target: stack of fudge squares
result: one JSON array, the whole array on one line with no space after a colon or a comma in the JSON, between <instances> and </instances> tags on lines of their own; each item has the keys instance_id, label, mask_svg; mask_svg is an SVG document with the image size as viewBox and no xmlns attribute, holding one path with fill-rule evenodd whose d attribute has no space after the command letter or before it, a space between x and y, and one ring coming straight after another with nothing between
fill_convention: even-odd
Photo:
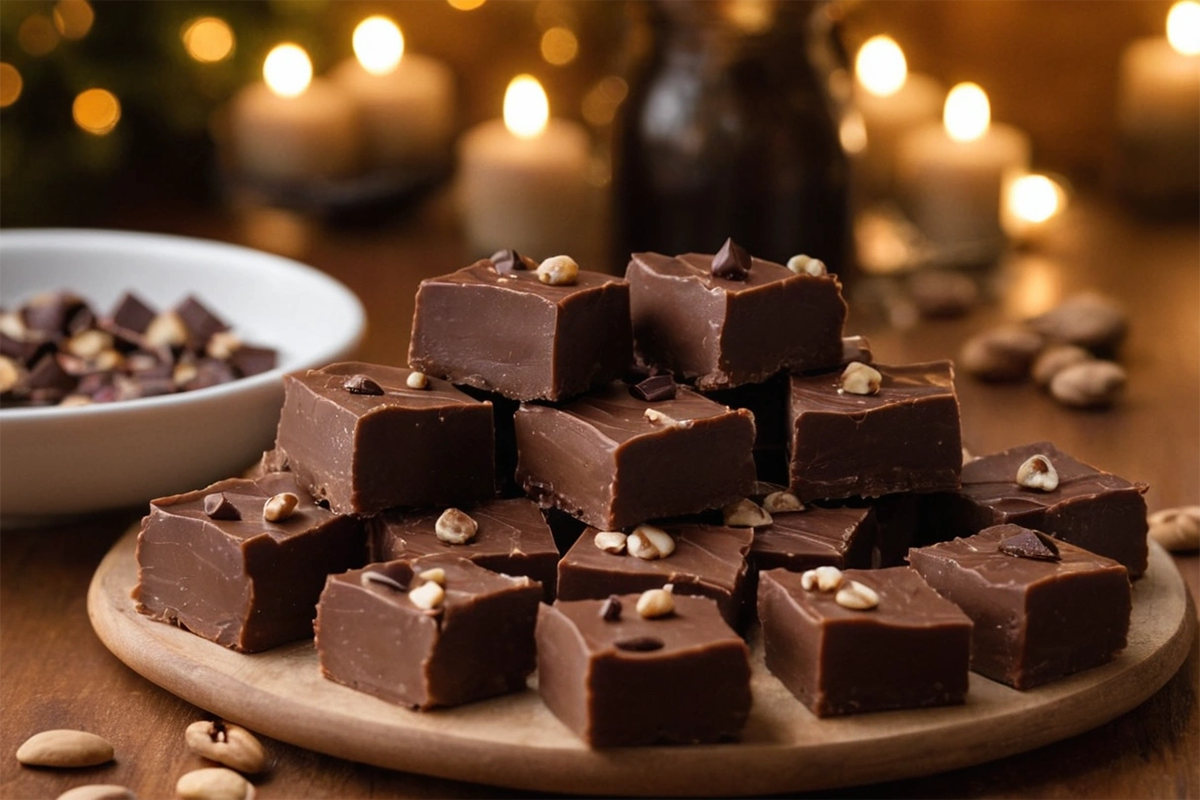
<instances>
[{"instance_id":1,"label":"stack of fudge squares","mask_svg":"<svg viewBox=\"0 0 1200 800\"><path fill-rule=\"evenodd\" d=\"M287 377L275 449L265 454L259 475L153 501L139 535L139 611L240 651L255 652L314 635L321 671L331 680L415 709L451 706L524 689L532 673L547 708L591 747L736 740L752 707L747 633L758 626L769 670L818 717L965 702L970 669L1022 690L1111 660L1126 644L1132 584L1147 566L1145 488L1081 463L1044 441L965 462L951 363L876 364L864 339L842 336L846 310L839 281L817 260L799 255L784 265L756 259L729 240L716 255L635 253L623 278L582 270L565 255L538 263L509 250L419 286L407 368L345 362Z\"/></svg>"}]
</instances>

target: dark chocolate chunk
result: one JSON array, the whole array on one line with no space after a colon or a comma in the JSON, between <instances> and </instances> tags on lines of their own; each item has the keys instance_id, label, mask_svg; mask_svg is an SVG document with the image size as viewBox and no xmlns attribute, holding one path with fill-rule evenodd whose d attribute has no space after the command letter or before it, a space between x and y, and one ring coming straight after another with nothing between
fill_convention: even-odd
<instances>
[{"instance_id":1,"label":"dark chocolate chunk","mask_svg":"<svg viewBox=\"0 0 1200 800\"><path fill-rule=\"evenodd\" d=\"M399 592L406 592L407 588L397 580L384 573L372 570L367 570L362 573L361 578L364 584L370 583L374 583L385 586Z\"/></svg>"},{"instance_id":2,"label":"dark chocolate chunk","mask_svg":"<svg viewBox=\"0 0 1200 800\"><path fill-rule=\"evenodd\" d=\"M649 377L629 387L631 395L644 401L651 402L674 399L677 391L674 379L670 374Z\"/></svg>"},{"instance_id":3,"label":"dark chocolate chunk","mask_svg":"<svg viewBox=\"0 0 1200 800\"><path fill-rule=\"evenodd\" d=\"M34 363L40 356L55 349L53 341L46 339L26 339L22 340L14 338L5 333L0 332L0 354L13 359L27 365Z\"/></svg>"},{"instance_id":4,"label":"dark chocolate chunk","mask_svg":"<svg viewBox=\"0 0 1200 800\"><path fill-rule=\"evenodd\" d=\"M622 606L619 598L615 595L610 595L604 602L600 608L600 616L606 621L616 621L621 618L622 610Z\"/></svg>"},{"instance_id":5,"label":"dark chocolate chunk","mask_svg":"<svg viewBox=\"0 0 1200 800\"><path fill-rule=\"evenodd\" d=\"M384 394L382 387L375 381L361 374L357 374L349 377L343 382L343 388L353 394L376 396L380 396Z\"/></svg>"},{"instance_id":6,"label":"dark chocolate chunk","mask_svg":"<svg viewBox=\"0 0 1200 800\"><path fill-rule=\"evenodd\" d=\"M27 385L31 390L44 389L60 391L64 393L72 391L76 385L76 379L67 373L52 354L46 354L32 367L27 377Z\"/></svg>"},{"instance_id":7,"label":"dark chocolate chunk","mask_svg":"<svg viewBox=\"0 0 1200 800\"><path fill-rule=\"evenodd\" d=\"M67 319L65 323L65 334L72 336L94 327L96 323L96 317L91 308L84 304L73 311Z\"/></svg>"},{"instance_id":8,"label":"dark chocolate chunk","mask_svg":"<svg viewBox=\"0 0 1200 800\"><path fill-rule=\"evenodd\" d=\"M520 255L515 249L504 249L493 254L490 259L498 274L506 274L515 271L536 270L538 265L527 257Z\"/></svg>"},{"instance_id":9,"label":"dark chocolate chunk","mask_svg":"<svg viewBox=\"0 0 1200 800\"><path fill-rule=\"evenodd\" d=\"M1001 541L997 547L1000 552L1010 556L1049 561L1060 561L1061 557L1058 548L1051 537L1039 531L1025 529L1015 535Z\"/></svg>"},{"instance_id":10,"label":"dark chocolate chunk","mask_svg":"<svg viewBox=\"0 0 1200 800\"><path fill-rule=\"evenodd\" d=\"M228 330L230 326L218 317L193 296L188 296L174 311L183 323L187 331L188 337L187 345L189 349L198 352L203 352L209 340L214 333Z\"/></svg>"},{"instance_id":11,"label":"dark chocolate chunk","mask_svg":"<svg viewBox=\"0 0 1200 800\"><path fill-rule=\"evenodd\" d=\"M21 309L22 319L27 328L55 338L68 332L68 325L80 310L86 308L86 303L80 298L69 292L62 291L37 296L32 299Z\"/></svg>"},{"instance_id":12,"label":"dark chocolate chunk","mask_svg":"<svg viewBox=\"0 0 1200 800\"><path fill-rule=\"evenodd\" d=\"M212 519L223 520L241 520L241 514L237 507L227 498L223 492L209 493L204 498L204 513Z\"/></svg>"},{"instance_id":13,"label":"dark chocolate chunk","mask_svg":"<svg viewBox=\"0 0 1200 800\"><path fill-rule=\"evenodd\" d=\"M617 649L632 652L651 652L662 649L665 645L662 639L656 637L646 636L639 636L615 641L614 645Z\"/></svg>"},{"instance_id":14,"label":"dark chocolate chunk","mask_svg":"<svg viewBox=\"0 0 1200 800\"><path fill-rule=\"evenodd\" d=\"M730 280L743 281L748 277L751 264L750 256L745 249L733 242L732 238L728 238L724 244L712 260L712 273L714 277Z\"/></svg>"},{"instance_id":15,"label":"dark chocolate chunk","mask_svg":"<svg viewBox=\"0 0 1200 800\"><path fill-rule=\"evenodd\" d=\"M235 380L237 376L229 365L217 359L205 358L196 363L197 375L183 385L182 389L189 391L206 388ZM149 379L145 383L149 384Z\"/></svg>"},{"instance_id":16,"label":"dark chocolate chunk","mask_svg":"<svg viewBox=\"0 0 1200 800\"><path fill-rule=\"evenodd\" d=\"M241 377L247 377L274 369L277 363L277 354L274 349L243 344L232 353L227 361Z\"/></svg>"},{"instance_id":17,"label":"dark chocolate chunk","mask_svg":"<svg viewBox=\"0 0 1200 800\"><path fill-rule=\"evenodd\" d=\"M157 312L137 296L130 292L126 292L117 303L110 316L111 322L116 326L127 331L140 334L145 333Z\"/></svg>"}]
</instances>

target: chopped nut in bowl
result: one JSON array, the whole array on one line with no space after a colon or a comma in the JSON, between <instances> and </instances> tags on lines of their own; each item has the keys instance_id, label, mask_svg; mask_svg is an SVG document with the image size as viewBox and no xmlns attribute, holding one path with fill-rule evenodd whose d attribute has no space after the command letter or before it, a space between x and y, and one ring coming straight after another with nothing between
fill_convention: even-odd
<instances>
[{"instance_id":1,"label":"chopped nut in bowl","mask_svg":"<svg viewBox=\"0 0 1200 800\"><path fill-rule=\"evenodd\" d=\"M282 375L342 359L353 351L365 330L362 305L346 287L310 267L283 258L232 245L173 236L111 231L59 230L7 230L0 234L0 329L6 345L0 376L4 391L57 398L57 405L1 404L0 417L1 525L9 527L49 522L62 517L139 504L152 498L194 489L245 470L272 442L283 394ZM230 366L250 348L276 351L277 362L269 369ZM59 345L36 340L38 330L61 330ZM11 350L41 348L32 362ZM107 402L128 395L136 400ZM126 304L126 292L137 300Z\"/></svg>"}]
</instances>

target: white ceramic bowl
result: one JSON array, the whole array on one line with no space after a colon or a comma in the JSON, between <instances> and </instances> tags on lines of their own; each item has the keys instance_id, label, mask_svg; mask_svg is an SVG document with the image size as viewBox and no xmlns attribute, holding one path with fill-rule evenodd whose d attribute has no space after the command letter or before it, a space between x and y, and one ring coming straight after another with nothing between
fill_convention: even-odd
<instances>
[{"instance_id":1,"label":"white ceramic bowl","mask_svg":"<svg viewBox=\"0 0 1200 800\"><path fill-rule=\"evenodd\" d=\"M11 310L36 293L66 288L87 299L96 310L108 312L125 290L134 291L156 308L170 308L190 293L224 319L244 341L278 350L277 369L210 388L157 397L79 407L16 408L0 410L0 520L7 527L142 503L154 497L190 490L244 471L272 443L282 401L282 375L346 358L357 346L366 327L362 304L346 287L320 272L291 260L232 245L173 236L109 231L47 229L0 231L0 305Z\"/></svg>"}]
</instances>

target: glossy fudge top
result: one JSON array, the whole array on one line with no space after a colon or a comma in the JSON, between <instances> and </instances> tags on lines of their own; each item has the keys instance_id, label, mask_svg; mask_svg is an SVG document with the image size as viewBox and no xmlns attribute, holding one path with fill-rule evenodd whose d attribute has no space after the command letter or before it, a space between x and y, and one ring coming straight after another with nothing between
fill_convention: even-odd
<instances>
[{"instance_id":1,"label":"glossy fudge top","mask_svg":"<svg viewBox=\"0 0 1200 800\"><path fill-rule=\"evenodd\" d=\"M291 472L266 474L254 480L242 479L228 479L215 483L204 489L157 499L151 501L151 517L168 516L194 520L212 525L231 538L246 540L265 535L279 543L307 533L337 517L333 512L316 504ZM277 522L269 522L263 516L264 503L274 495L286 492L295 494L300 501L290 516ZM224 495L227 509L211 517L205 510L206 498L214 494Z\"/></svg>"},{"instance_id":2,"label":"glossy fudge top","mask_svg":"<svg viewBox=\"0 0 1200 800\"><path fill-rule=\"evenodd\" d=\"M1054 540L1060 560L1047 560L1009 555L1000 550L1001 543L1023 534L1029 534L1029 529L1013 524L1003 524L986 528L978 534L932 545L910 551L910 562L938 562L956 565L957 569L974 576L975 582L1009 592L1043 582L1054 581L1080 573L1092 573L1098 570L1126 570L1120 563L1059 540Z\"/></svg>"},{"instance_id":3,"label":"glossy fudge top","mask_svg":"<svg viewBox=\"0 0 1200 800\"><path fill-rule=\"evenodd\" d=\"M661 276L699 284L710 291L737 294L751 292L763 286L787 280L837 282L836 276L830 275L819 277L807 275L800 275L777 263L753 257L745 280L732 280L712 275L713 254L686 253L674 257L652 252L632 253L632 259L644 268Z\"/></svg>"},{"instance_id":4,"label":"glossy fudge top","mask_svg":"<svg viewBox=\"0 0 1200 800\"><path fill-rule=\"evenodd\" d=\"M880 389L876 395L860 395L840 391L841 371L836 371L815 375L793 376L791 380L791 398L795 413L824 412L840 413L869 411L899 404L914 404L930 398L954 397L953 371L950 361L931 362L891 366L873 364L883 377Z\"/></svg>"},{"instance_id":5,"label":"glossy fudge top","mask_svg":"<svg viewBox=\"0 0 1200 800\"><path fill-rule=\"evenodd\" d=\"M1130 490L1144 491L1145 485L1136 484L1076 460L1049 442L1044 441L1011 448L1002 452L977 458L963 465L961 494L990 507L1003 514L1019 514L1051 508L1063 502L1094 497L1113 491ZM1048 492L1024 487L1015 482L1019 466L1034 455L1043 455L1049 459L1060 479L1057 488Z\"/></svg>"},{"instance_id":6,"label":"glossy fudge top","mask_svg":"<svg viewBox=\"0 0 1200 800\"><path fill-rule=\"evenodd\" d=\"M342 362L286 377L302 383L325 400L357 416L365 416L375 411L394 408L429 409L451 405L474 406L482 404L454 387L450 382L431 377L427 377L428 385L426 389L413 389L405 383L413 371L405 368L355 362ZM347 379L361 374L376 383L383 391L382 395L351 392L345 386Z\"/></svg>"},{"instance_id":7,"label":"glossy fudge top","mask_svg":"<svg viewBox=\"0 0 1200 800\"><path fill-rule=\"evenodd\" d=\"M444 276L426 279L423 283L434 284L487 285L545 299L549 303L557 304L579 292L610 284L625 284L624 279L614 275L579 269L575 283L567 285L555 285L542 283L534 270L524 269L498 273L490 259L481 259L473 264Z\"/></svg>"},{"instance_id":8,"label":"glossy fudge top","mask_svg":"<svg viewBox=\"0 0 1200 800\"><path fill-rule=\"evenodd\" d=\"M802 511L773 513L771 525L756 528L751 553L759 556L772 555L791 557L810 556L814 558L837 559L846 555L855 536L872 513L872 509L847 507L831 508L810 506Z\"/></svg>"},{"instance_id":9,"label":"glossy fudge top","mask_svg":"<svg viewBox=\"0 0 1200 800\"><path fill-rule=\"evenodd\" d=\"M512 577L488 570L452 553L443 553L368 565L364 568L329 576L329 584L340 583L356 586L401 610L437 617L453 616L474 606L480 597L525 589L534 583L526 577ZM420 574L438 567L444 571L444 599L436 611L431 612L418 608L409 598L409 592L427 582Z\"/></svg>"},{"instance_id":10,"label":"glossy fudge top","mask_svg":"<svg viewBox=\"0 0 1200 800\"><path fill-rule=\"evenodd\" d=\"M447 553L469 557L478 554L529 555L549 552L558 556L550 529L536 503L524 498L497 500L462 510L479 525L474 538L464 544L449 544L436 537L435 524L443 509L410 512L388 511L372 519L373 535L387 539L376 543L379 549L398 557L400 553L411 556L435 553Z\"/></svg>"},{"instance_id":11,"label":"glossy fudge top","mask_svg":"<svg viewBox=\"0 0 1200 800\"><path fill-rule=\"evenodd\" d=\"M837 592L802 588L802 573L781 569L768 570L759 574L760 585L773 584L781 589L803 615L816 621L843 622L854 624L880 624L904 628L917 628L959 625L970 621L957 605L943 598L926 583L915 570L908 567L894 567L885 569L843 571L843 585L853 580L874 590L879 598L878 606L864 611L844 607L836 602Z\"/></svg>"},{"instance_id":12,"label":"glossy fudge top","mask_svg":"<svg viewBox=\"0 0 1200 800\"><path fill-rule=\"evenodd\" d=\"M646 409L653 409L680 423L696 420L721 417L733 414L750 417L749 412L733 410L683 386L678 386L675 398L650 402L632 396L628 384L615 382L564 404L555 409L534 405L522 405L521 413L550 413L561 411L585 422L605 439L621 444L636 437L669 433L675 426L652 421L646 418Z\"/></svg>"},{"instance_id":13,"label":"glossy fudge top","mask_svg":"<svg viewBox=\"0 0 1200 800\"><path fill-rule=\"evenodd\" d=\"M723 619L714 601L706 597L674 596L675 613L664 617L643 619L636 610L639 593L615 595L620 607L620 616L614 620L606 619L602 612L608 599L556 601L552 609L564 616L573 624L589 651L623 659L636 660L723 646L746 647L741 639ZM649 649L640 645L647 640L657 641L662 646Z\"/></svg>"}]
</instances>

